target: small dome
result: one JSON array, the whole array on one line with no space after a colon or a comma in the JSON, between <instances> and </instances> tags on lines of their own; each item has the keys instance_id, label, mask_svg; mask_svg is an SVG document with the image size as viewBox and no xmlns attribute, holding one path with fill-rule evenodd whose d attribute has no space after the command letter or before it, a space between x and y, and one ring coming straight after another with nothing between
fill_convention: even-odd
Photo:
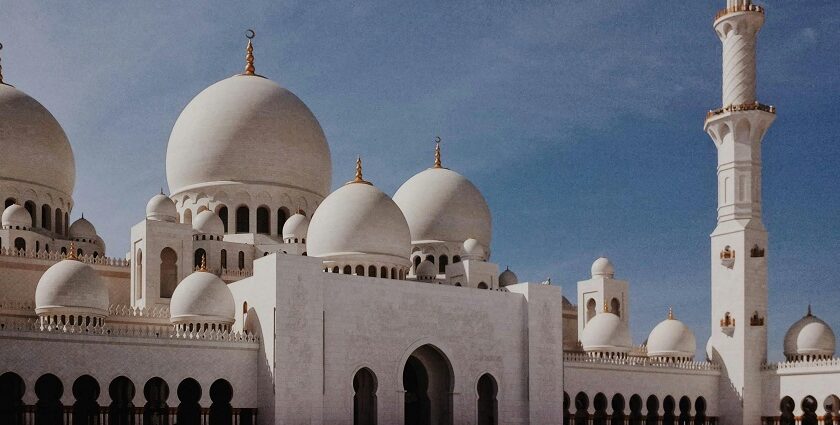
<instances>
[{"instance_id":1,"label":"small dome","mask_svg":"<svg viewBox=\"0 0 840 425\"><path fill-rule=\"evenodd\" d=\"M591 274L593 278L599 276L603 276L609 278L613 278L615 274L614 268L612 264L608 258L604 257L598 257L592 265L591 270Z\"/></svg>"},{"instance_id":2,"label":"small dome","mask_svg":"<svg viewBox=\"0 0 840 425\"><path fill-rule=\"evenodd\" d=\"M287 219L282 228L282 235L283 239L297 239L301 240L306 239L310 222L307 217L300 213L296 213Z\"/></svg>"},{"instance_id":3,"label":"small dome","mask_svg":"<svg viewBox=\"0 0 840 425\"><path fill-rule=\"evenodd\" d=\"M692 331L681 321L675 319L670 314L668 319L661 322L651 331L647 341L647 348L648 356L652 358L657 357L661 357L685 359L692 359L696 350L696 338Z\"/></svg>"},{"instance_id":4,"label":"small dome","mask_svg":"<svg viewBox=\"0 0 840 425\"><path fill-rule=\"evenodd\" d=\"M462 258L466 260L486 261L487 257L487 252L485 248L478 240L471 238L464 240Z\"/></svg>"},{"instance_id":5,"label":"small dome","mask_svg":"<svg viewBox=\"0 0 840 425\"><path fill-rule=\"evenodd\" d=\"M437 275L438 270L435 264L428 260L424 260L418 266L415 274L419 280L427 281L435 279Z\"/></svg>"},{"instance_id":6,"label":"small dome","mask_svg":"<svg viewBox=\"0 0 840 425\"><path fill-rule=\"evenodd\" d=\"M196 215L192 224L194 230L201 234L218 235L224 235L224 225L220 217L215 213L209 210L204 210Z\"/></svg>"},{"instance_id":7,"label":"small dome","mask_svg":"<svg viewBox=\"0 0 840 425\"><path fill-rule=\"evenodd\" d=\"M146 219L173 222L178 222L178 213L174 201L161 193L152 197L147 204L146 209Z\"/></svg>"},{"instance_id":8,"label":"small dome","mask_svg":"<svg viewBox=\"0 0 840 425\"><path fill-rule=\"evenodd\" d=\"M485 248L490 246L492 234L491 214L486 201L480 191L467 179L457 172L444 168L430 168L419 173L407 180L395 193L394 200L403 212L410 228L412 243L428 241L459 242L469 238L476 238Z\"/></svg>"},{"instance_id":9,"label":"small dome","mask_svg":"<svg viewBox=\"0 0 840 425\"><path fill-rule=\"evenodd\" d=\"M17 204L13 204L5 209L0 220L3 227L10 227L14 228L19 227L28 229L32 224L31 214L22 206Z\"/></svg>"},{"instance_id":10,"label":"small dome","mask_svg":"<svg viewBox=\"0 0 840 425\"><path fill-rule=\"evenodd\" d=\"M519 283L517 275L508 268L501 273L498 279L500 287L504 287L515 284Z\"/></svg>"},{"instance_id":11,"label":"small dome","mask_svg":"<svg viewBox=\"0 0 840 425\"><path fill-rule=\"evenodd\" d=\"M824 321L813 315L809 306L808 313L804 317L792 325L785 335L784 342L784 354L788 360L800 360L806 358L831 358L834 354L836 341L834 332Z\"/></svg>"},{"instance_id":12,"label":"small dome","mask_svg":"<svg viewBox=\"0 0 840 425\"><path fill-rule=\"evenodd\" d=\"M585 326L580 338L584 351L591 352L622 353L629 352L632 342L628 329L618 316L609 312L602 312L593 317Z\"/></svg>"},{"instance_id":13,"label":"small dome","mask_svg":"<svg viewBox=\"0 0 840 425\"><path fill-rule=\"evenodd\" d=\"M5 84L0 84L0 153L0 181L8 180L14 185L35 185L53 189L68 197L72 195L75 182L75 162L71 146L61 126L49 111L37 101L20 90Z\"/></svg>"},{"instance_id":14,"label":"small dome","mask_svg":"<svg viewBox=\"0 0 840 425\"><path fill-rule=\"evenodd\" d=\"M227 326L233 323L235 319L235 302L232 294L224 281L214 274L202 271L198 271L189 275L178 284L172 296L170 303L170 320L173 324L180 325L192 324L199 325L211 325L215 324Z\"/></svg>"},{"instance_id":15,"label":"small dome","mask_svg":"<svg viewBox=\"0 0 840 425\"><path fill-rule=\"evenodd\" d=\"M60 315L80 315L94 317L103 317L108 315L109 297L107 286L94 269L89 265L73 259L65 259L51 266L42 276L37 285L35 293L36 313L41 316Z\"/></svg>"},{"instance_id":16,"label":"small dome","mask_svg":"<svg viewBox=\"0 0 840 425\"><path fill-rule=\"evenodd\" d=\"M99 238L95 228L91 222L86 219L82 216L81 218L72 223L69 229L69 234L70 238L75 239L94 239Z\"/></svg>"},{"instance_id":17,"label":"small dome","mask_svg":"<svg viewBox=\"0 0 840 425\"><path fill-rule=\"evenodd\" d=\"M235 184L256 185L291 188L325 197L329 192L332 179L330 150L320 124L310 110L295 94L270 80L259 76L237 75L218 82L203 90L185 107L173 127L166 151L166 170L167 180L172 194L215 186Z\"/></svg>"},{"instance_id":18,"label":"small dome","mask_svg":"<svg viewBox=\"0 0 840 425\"><path fill-rule=\"evenodd\" d=\"M383 262L408 267L411 244L408 225L401 211L391 198L372 185L365 182L346 184L331 194L323 201L314 214L308 230L307 247L310 256L351 261L356 257L379 263Z\"/></svg>"}]
</instances>

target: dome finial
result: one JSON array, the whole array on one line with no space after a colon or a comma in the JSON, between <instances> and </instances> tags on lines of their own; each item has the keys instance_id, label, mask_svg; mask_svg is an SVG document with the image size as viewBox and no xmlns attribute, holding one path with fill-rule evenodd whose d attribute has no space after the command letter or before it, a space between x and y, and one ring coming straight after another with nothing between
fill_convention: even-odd
<instances>
[{"instance_id":1,"label":"dome finial","mask_svg":"<svg viewBox=\"0 0 840 425\"><path fill-rule=\"evenodd\" d=\"M435 138L436 147L435 145L434 164L433 168L442 168L441 157L440 145L441 139L438 135Z\"/></svg>"},{"instance_id":2,"label":"dome finial","mask_svg":"<svg viewBox=\"0 0 840 425\"><path fill-rule=\"evenodd\" d=\"M79 261L77 256L76 253L75 242L71 240L68 253L66 257L67 260L70 260Z\"/></svg>"},{"instance_id":3,"label":"dome finial","mask_svg":"<svg viewBox=\"0 0 840 425\"><path fill-rule=\"evenodd\" d=\"M808 307L806 317L809 317L813 316L812 311L812 307L810 303L809 302Z\"/></svg>"},{"instance_id":4,"label":"dome finial","mask_svg":"<svg viewBox=\"0 0 840 425\"><path fill-rule=\"evenodd\" d=\"M603 309L604 313L610 313L610 308L609 304L605 302L604 305Z\"/></svg>"},{"instance_id":5,"label":"dome finial","mask_svg":"<svg viewBox=\"0 0 840 425\"><path fill-rule=\"evenodd\" d=\"M675 319L672 307L670 306L669 305L668 314L668 320L673 320Z\"/></svg>"},{"instance_id":6,"label":"dome finial","mask_svg":"<svg viewBox=\"0 0 840 425\"><path fill-rule=\"evenodd\" d=\"M246 49L246 66L243 75L255 75L254 57L253 52L254 48L253 47L252 40L255 36L255 31L251 29L248 29L245 34L248 39L248 43Z\"/></svg>"},{"instance_id":7,"label":"dome finial","mask_svg":"<svg viewBox=\"0 0 840 425\"><path fill-rule=\"evenodd\" d=\"M356 173L353 181L346 183L349 184L359 183L371 185L371 183L363 179L362 164L361 156L359 154L356 161Z\"/></svg>"},{"instance_id":8,"label":"dome finial","mask_svg":"<svg viewBox=\"0 0 840 425\"><path fill-rule=\"evenodd\" d=\"M198 271L203 272L207 272L206 263L206 254L203 254L202 257L200 267Z\"/></svg>"}]
</instances>

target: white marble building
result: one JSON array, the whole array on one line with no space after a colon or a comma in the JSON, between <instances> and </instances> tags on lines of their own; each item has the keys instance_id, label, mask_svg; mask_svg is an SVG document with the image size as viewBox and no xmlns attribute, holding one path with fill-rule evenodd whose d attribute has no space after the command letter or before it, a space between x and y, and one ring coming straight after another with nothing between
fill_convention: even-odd
<instances>
[{"instance_id":1,"label":"white marble building","mask_svg":"<svg viewBox=\"0 0 840 425\"><path fill-rule=\"evenodd\" d=\"M151 197L144 220L130 228L131 244L126 258L110 258L93 224L83 218L69 225L76 172L72 148L60 125L43 105L0 78L0 195L5 202L0 231L0 424L564 424L840 424L840 367L833 330L810 311L790 327L784 341L785 362L767 362L767 262L771 257L761 215L761 143L777 112L756 99L755 44L765 11L748 0L730 0L713 22L723 46L723 107L708 112L704 126L718 149L718 223L711 236L711 333L704 358L695 358L698 343L690 327L669 311L643 344L630 338L630 285L608 259L598 257L571 297L547 282L523 283L491 260L491 212L479 189L460 173L444 167L439 144L429 162L391 197L364 179L361 157L336 174L349 181L332 192L331 150L316 118L299 97L254 70L253 47L249 40L245 72L211 85L188 104L174 126L167 149L166 172L171 194Z\"/></svg>"}]
</instances>

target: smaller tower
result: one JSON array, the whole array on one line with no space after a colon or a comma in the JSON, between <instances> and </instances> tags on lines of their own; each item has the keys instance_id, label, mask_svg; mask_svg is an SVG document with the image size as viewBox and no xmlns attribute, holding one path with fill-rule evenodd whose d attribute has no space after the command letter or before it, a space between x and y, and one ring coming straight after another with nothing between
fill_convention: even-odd
<instances>
[{"instance_id":1,"label":"smaller tower","mask_svg":"<svg viewBox=\"0 0 840 425\"><path fill-rule=\"evenodd\" d=\"M578 308L578 335L583 335L583 331L589 321L593 319L601 311L612 313L619 317L623 326L629 327L628 282L615 279L615 270L609 259L605 257L600 257L593 264L591 270L591 279L578 282L578 296L577 300Z\"/></svg>"}]
</instances>

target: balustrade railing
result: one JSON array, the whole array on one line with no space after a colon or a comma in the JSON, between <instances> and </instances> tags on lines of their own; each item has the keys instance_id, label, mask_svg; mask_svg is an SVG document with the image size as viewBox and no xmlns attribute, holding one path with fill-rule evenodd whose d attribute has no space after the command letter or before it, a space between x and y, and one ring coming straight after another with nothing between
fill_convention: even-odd
<instances>
[{"instance_id":1,"label":"balustrade railing","mask_svg":"<svg viewBox=\"0 0 840 425\"><path fill-rule=\"evenodd\" d=\"M624 425L647 424L655 423L656 425L673 424L714 425L718 424L718 418L713 416L707 416L703 418L698 418L690 415L688 419L680 419L679 413L670 417L658 416L654 418L646 415L631 418L629 415L614 418L612 415L602 414L604 415L588 414L584 416L578 416L574 414L564 415L564 423L568 425L576 425L580 424L591 425L609 425L620 424Z\"/></svg>"},{"instance_id":2,"label":"balustrade railing","mask_svg":"<svg viewBox=\"0 0 840 425\"><path fill-rule=\"evenodd\" d=\"M0 248L0 256L27 258L45 260L58 262L66 258L66 254L54 251L41 251L37 252L30 250L18 250L11 248ZM94 257L91 255L80 255L77 259L84 263L95 265L101 265L115 267L130 267L130 261L123 258L117 258L100 256Z\"/></svg>"},{"instance_id":3,"label":"balustrade railing","mask_svg":"<svg viewBox=\"0 0 840 425\"><path fill-rule=\"evenodd\" d=\"M752 4L748 5L741 5L731 6L723 9L717 12L715 16L714 21L716 21L724 16L734 13L741 12L755 12L765 14L764 8L758 5Z\"/></svg>"},{"instance_id":4,"label":"balustrade railing","mask_svg":"<svg viewBox=\"0 0 840 425\"><path fill-rule=\"evenodd\" d=\"M84 416L83 418L74 418L74 407L70 406L61 406L57 412L53 408L48 411L40 410L34 405L28 405L17 408L17 412L12 411L4 412L0 419L3 425L35 425L42 422L37 419L42 415L50 417L50 423L62 423L66 425L75 423L96 424L141 424L148 423L177 425L178 408L174 407L162 408L148 408L140 407L118 408L113 409L108 406L100 406L97 412L91 413L87 412L81 413L75 412ZM203 407L196 414L197 422L189 422L201 425L229 424L234 425L252 425L256 422L257 408L232 408L224 406L211 414L211 408ZM57 413L61 415L62 421L55 421ZM150 417L151 421L143 420Z\"/></svg>"}]
</instances>

